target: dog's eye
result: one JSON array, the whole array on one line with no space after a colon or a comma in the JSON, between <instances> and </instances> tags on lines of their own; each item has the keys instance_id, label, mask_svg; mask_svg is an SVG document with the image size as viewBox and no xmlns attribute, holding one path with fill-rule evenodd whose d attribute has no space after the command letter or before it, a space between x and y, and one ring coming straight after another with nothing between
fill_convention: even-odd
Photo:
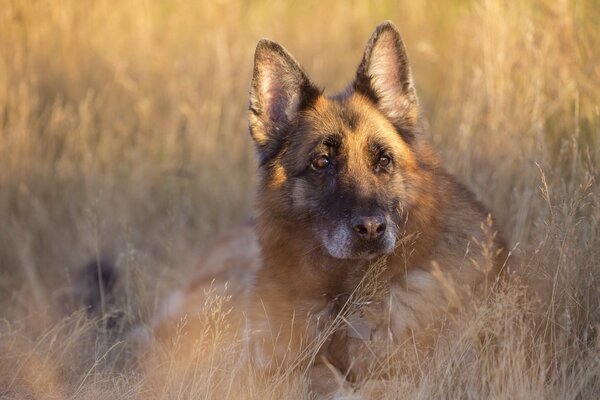
<instances>
[{"instance_id":1,"label":"dog's eye","mask_svg":"<svg viewBox=\"0 0 600 400\"><path fill-rule=\"evenodd\" d=\"M391 162L391 158L388 156L386 155L382 155L384 156L380 156L377 163L377 167L381 168L385 168L389 166Z\"/></svg>"},{"instance_id":2,"label":"dog's eye","mask_svg":"<svg viewBox=\"0 0 600 400\"><path fill-rule=\"evenodd\" d=\"M330 160L328 156L326 155L321 155L313 160L311 164L311 165L314 170L321 171L326 169L330 164Z\"/></svg>"}]
</instances>

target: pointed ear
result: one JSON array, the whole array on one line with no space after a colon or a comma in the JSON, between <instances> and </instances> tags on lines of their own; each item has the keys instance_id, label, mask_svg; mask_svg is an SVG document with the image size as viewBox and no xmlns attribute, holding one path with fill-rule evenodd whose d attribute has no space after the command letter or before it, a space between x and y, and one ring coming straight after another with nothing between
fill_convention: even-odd
<instances>
[{"instance_id":1,"label":"pointed ear","mask_svg":"<svg viewBox=\"0 0 600 400\"><path fill-rule=\"evenodd\" d=\"M358 69L353 86L354 90L370 98L387 118L401 131L405 129L412 131L417 124L419 113L419 106L406 51L399 32L392 22L386 21L378 26L368 42L362 61Z\"/></svg>"},{"instance_id":2,"label":"pointed ear","mask_svg":"<svg viewBox=\"0 0 600 400\"><path fill-rule=\"evenodd\" d=\"M313 102L320 95L320 91L314 86L294 58L280 45L264 38L258 44L255 52L253 76L250 89L249 116L249 126L251 135L256 144L260 163L263 164L277 153L285 137L288 133L299 111Z\"/></svg>"}]
</instances>

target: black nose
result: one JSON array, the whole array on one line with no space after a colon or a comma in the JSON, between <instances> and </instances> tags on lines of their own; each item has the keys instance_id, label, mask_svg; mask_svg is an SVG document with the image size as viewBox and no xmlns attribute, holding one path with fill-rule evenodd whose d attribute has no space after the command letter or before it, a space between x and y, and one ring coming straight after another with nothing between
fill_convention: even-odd
<instances>
[{"instance_id":1,"label":"black nose","mask_svg":"<svg viewBox=\"0 0 600 400\"><path fill-rule=\"evenodd\" d=\"M373 240L378 238L385 232L386 228L386 222L385 218L377 216L371 216L367 217L356 217L352 218L351 223L353 229L360 238L364 240Z\"/></svg>"}]
</instances>

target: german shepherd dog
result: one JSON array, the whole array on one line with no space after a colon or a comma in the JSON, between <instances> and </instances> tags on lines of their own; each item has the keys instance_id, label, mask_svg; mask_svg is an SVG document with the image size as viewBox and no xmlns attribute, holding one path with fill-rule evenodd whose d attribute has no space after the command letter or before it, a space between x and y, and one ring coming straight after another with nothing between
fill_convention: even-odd
<instances>
[{"instance_id":1,"label":"german shepherd dog","mask_svg":"<svg viewBox=\"0 0 600 400\"><path fill-rule=\"evenodd\" d=\"M426 349L441 326L474 301L481 298L497 283L509 256L488 212L475 198L473 194L444 169L422 132L419 104L405 47L397 29L390 21L379 24L369 41L353 81L343 92L332 96L323 95L288 51L273 41L261 39L256 48L249 106L249 129L258 155L260 179L254 221L220 243L208 257L199 276L187 291L177 296L176 307L168 311L171 316L197 309L207 285L214 278L217 286L229 282L229 292L240 299L249 356L256 367L268 371L302 365L324 366L354 380L370 375L389 358L390 345L399 346L406 342ZM158 325L169 323L164 317Z\"/></svg>"}]
</instances>

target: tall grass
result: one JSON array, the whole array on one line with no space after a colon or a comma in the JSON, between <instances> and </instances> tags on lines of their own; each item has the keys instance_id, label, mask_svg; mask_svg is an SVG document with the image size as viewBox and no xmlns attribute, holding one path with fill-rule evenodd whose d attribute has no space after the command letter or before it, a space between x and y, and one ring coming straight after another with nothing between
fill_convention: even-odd
<instances>
[{"instance_id":1,"label":"tall grass","mask_svg":"<svg viewBox=\"0 0 600 400\"><path fill-rule=\"evenodd\" d=\"M132 321L146 321L156 308L163 293L185 281L199 255L223 229L251 215L256 165L246 126L247 91L255 42L264 35L283 43L329 93L342 88L352 77L367 39L378 21L391 18L399 26L409 51L424 113L424 126L452 172L464 180L493 211L519 260L518 273L539 300L515 301L522 288L514 287L460 322L462 330L442 340L418 380L404 374L384 382L364 382L359 390L378 398L595 398L600 391L600 343L596 334L600 318L600 7L593 1L389 1L360 2L182 1L4 1L0 12L0 397L13 398L296 398L309 395L305 377L283 373L282 379L262 379L239 362L240 344L212 335L197 337L190 348L176 343L157 349L152 361L140 358L131 345L111 336L100 323L77 313L65 318L65 288L75 281L78 268L91 257L110 254L124 273L121 307ZM207 305L216 321L226 311L219 302ZM474 338L484 335L492 339L478 347Z\"/></svg>"}]
</instances>

